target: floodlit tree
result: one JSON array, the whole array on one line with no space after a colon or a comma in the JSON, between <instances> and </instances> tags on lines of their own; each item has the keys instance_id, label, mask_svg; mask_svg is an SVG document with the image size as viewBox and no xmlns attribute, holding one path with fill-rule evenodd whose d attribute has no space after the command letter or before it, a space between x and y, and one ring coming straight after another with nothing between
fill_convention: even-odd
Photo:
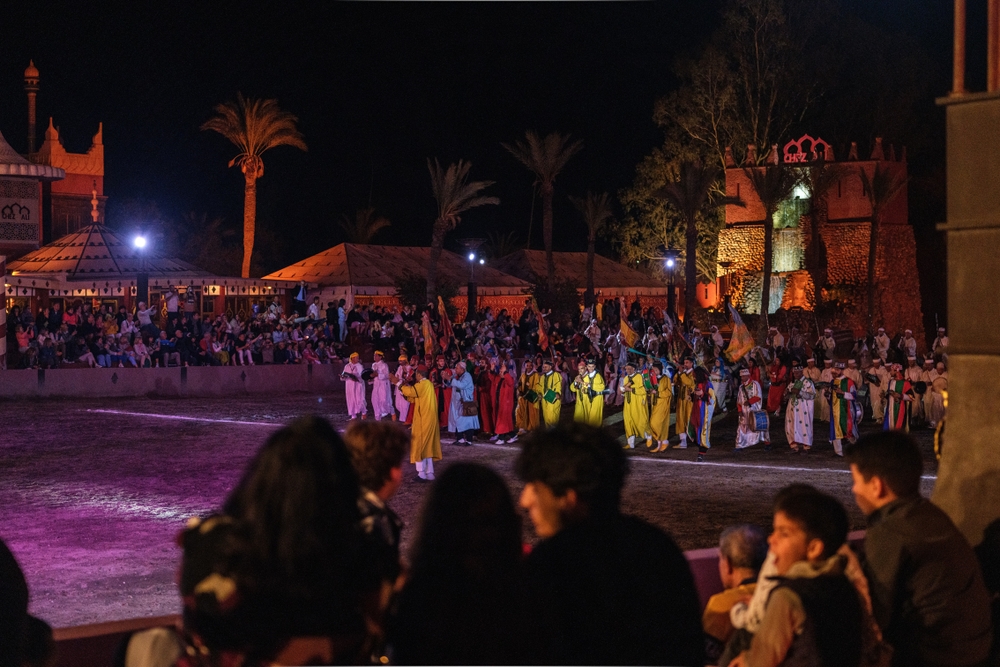
<instances>
[{"instance_id":1,"label":"floodlit tree","mask_svg":"<svg viewBox=\"0 0 1000 667\"><path fill-rule=\"evenodd\" d=\"M698 254L699 220L704 214L729 204L743 205L743 202L735 198L723 197L712 198L712 192L720 176L719 168L712 166L703 166L700 161L684 161L680 166L678 178L669 182L655 194L667 201L681 216L685 224L685 319L690 318L696 307L696 292L698 273Z\"/></svg>"},{"instance_id":2,"label":"floodlit tree","mask_svg":"<svg viewBox=\"0 0 1000 667\"><path fill-rule=\"evenodd\" d=\"M906 185L906 179L902 174L876 163L871 178L863 168L859 172L864 194L868 199L871 210L870 218L871 222L867 274L867 312L869 333L874 332L875 316L875 291L876 269L880 230L887 208Z\"/></svg>"},{"instance_id":3,"label":"floodlit tree","mask_svg":"<svg viewBox=\"0 0 1000 667\"><path fill-rule=\"evenodd\" d=\"M347 242L364 245L370 244L375 235L380 231L391 226L391 222L385 216L377 216L373 207L359 208L353 218L346 214L342 215L339 225L346 235Z\"/></svg>"},{"instance_id":4,"label":"floodlit tree","mask_svg":"<svg viewBox=\"0 0 1000 667\"><path fill-rule=\"evenodd\" d=\"M790 198L795 188L799 183L799 178L795 171L782 163L745 168L744 171L764 209L765 217L763 224L764 247L763 268L763 280L761 289L760 324L758 328L759 339L763 339L767 332L773 258L774 215L781 203Z\"/></svg>"},{"instance_id":5,"label":"floodlit tree","mask_svg":"<svg viewBox=\"0 0 1000 667\"><path fill-rule=\"evenodd\" d=\"M546 253L547 279L550 284L554 279L555 270L552 252L553 226L553 205L554 181L571 157L581 150L583 146L582 140L571 141L569 136L553 132L543 138L533 131L526 131L525 141L518 140L511 144L500 144L534 174L541 193L543 208L543 239Z\"/></svg>"},{"instance_id":6,"label":"floodlit tree","mask_svg":"<svg viewBox=\"0 0 1000 667\"><path fill-rule=\"evenodd\" d=\"M213 130L223 135L240 149L240 153L229 162L229 166L239 166L245 177L243 259L241 276L249 278L256 228L256 182L264 173L262 154L269 149L287 145L306 151L307 147L296 125L298 120L296 116L279 108L276 99L246 99L238 92L236 102L224 102L215 107L216 116L207 121L201 126L201 130Z\"/></svg>"},{"instance_id":7,"label":"floodlit tree","mask_svg":"<svg viewBox=\"0 0 1000 667\"><path fill-rule=\"evenodd\" d=\"M586 198L569 197L572 203L582 215L588 231L588 239L586 269L586 289L583 303L588 306L593 304L595 300L594 287L594 257L596 250L596 241L598 234L602 233L613 216L609 195L605 192L598 195L588 192Z\"/></svg>"},{"instance_id":8,"label":"floodlit tree","mask_svg":"<svg viewBox=\"0 0 1000 667\"><path fill-rule=\"evenodd\" d=\"M427 161L430 174L432 191L438 206L438 213L433 225L431 246L427 278L427 303L436 302L437 290L437 265L442 251L445 234L456 227L461 222L461 214L471 209L485 205L496 205L501 202L497 197L481 195L481 192L495 183L494 181L468 181L468 176L472 163L465 161L451 164L447 169L443 169L437 159Z\"/></svg>"},{"instance_id":9,"label":"floodlit tree","mask_svg":"<svg viewBox=\"0 0 1000 667\"><path fill-rule=\"evenodd\" d=\"M816 311L822 306L822 289L828 284L828 268L827 251L821 222L828 208L827 198L830 191L840 179L844 178L848 171L845 165L829 163L821 156L818 160L809 165L803 172L803 185L807 188L810 198L809 220L810 224L810 243L806 250L806 265L814 286Z\"/></svg>"}]
</instances>

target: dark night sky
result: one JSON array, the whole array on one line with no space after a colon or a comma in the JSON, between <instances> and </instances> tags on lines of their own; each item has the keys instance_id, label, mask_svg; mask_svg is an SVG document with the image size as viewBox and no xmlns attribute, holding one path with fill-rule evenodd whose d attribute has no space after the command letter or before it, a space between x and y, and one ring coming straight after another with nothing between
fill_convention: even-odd
<instances>
[{"instance_id":1,"label":"dark night sky","mask_svg":"<svg viewBox=\"0 0 1000 667\"><path fill-rule=\"evenodd\" d=\"M531 205L531 175L498 145L522 136L526 129L567 132L585 141L585 150L570 162L557 182L556 245L563 250L585 249L576 215L564 195L606 190L613 193L631 183L636 163L663 139L650 119L654 100L675 86L670 67L678 55L692 55L718 22L718 0L679 0L671 2L567 3L476 3L114 2L88 3L4 2L0 12L4 46L0 54L0 129L17 150L26 150L22 71L32 57L40 70L39 135L53 114L69 151L85 151L99 121L105 122L106 192L115 203L130 199L153 200L170 216L192 211L239 222L242 209L242 176L225 166L235 150L222 136L197 130L218 102L243 94L272 97L299 118L310 152L281 147L265 155L266 174L259 184L258 219L286 239L285 263L341 241L335 220L369 200L394 223L382 243L428 244L434 211L425 158L473 161L472 177L498 181L491 191L503 204L472 212L452 238L514 229L524 239ZM940 62L950 64L950 3L943 0L844 0L844 4L873 22L914 35ZM537 209L533 247L541 245Z\"/></svg>"}]
</instances>

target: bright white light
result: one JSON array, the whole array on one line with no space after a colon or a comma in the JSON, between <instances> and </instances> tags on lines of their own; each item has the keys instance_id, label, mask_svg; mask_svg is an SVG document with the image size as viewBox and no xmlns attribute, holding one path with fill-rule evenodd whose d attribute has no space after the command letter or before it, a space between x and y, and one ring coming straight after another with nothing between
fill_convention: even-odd
<instances>
[{"instance_id":1,"label":"bright white light","mask_svg":"<svg viewBox=\"0 0 1000 667\"><path fill-rule=\"evenodd\" d=\"M673 259L668 259L667 258L666 263L667 268L673 268L675 263Z\"/></svg>"},{"instance_id":2,"label":"bright white light","mask_svg":"<svg viewBox=\"0 0 1000 667\"><path fill-rule=\"evenodd\" d=\"M147 245L147 240L145 237L140 235L135 237L133 241L134 246L138 249L144 249Z\"/></svg>"},{"instance_id":3,"label":"bright white light","mask_svg":"<svg viewBox=\"0 0 1000 667\"><path fill-rule=\"evenodd\" d=\"M793 197L799 199L808 199L810 198L808 189L802 184L797 184L793 190Z\"/></svg>"},{"instance_id":4,"label":"bright white light","mask_svg":"<svg viewBox=\"0 0 1000 667\"><path fill-rule=\"evenodd\" d=\"M474 253L470 253L468 256L468 258L470 261L474 261L475 259L475 255Z\"/></svg>"},{"instance_id":5,"label":"bright white light","mask_svg":"<svg viewBox=\"0 0 1000 667\"><path fill-rule=\"evenodd\" d=\"M484 265L485 264L485 260L484 259L480 259L479 262L480 265Z\"/></svg>"}]
</instances>

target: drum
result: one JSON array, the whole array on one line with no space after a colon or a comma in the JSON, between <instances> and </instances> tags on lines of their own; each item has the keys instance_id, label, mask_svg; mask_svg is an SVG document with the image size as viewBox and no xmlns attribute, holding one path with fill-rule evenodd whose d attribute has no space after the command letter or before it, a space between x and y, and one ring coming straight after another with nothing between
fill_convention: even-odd
<instances>
[{"instance_id":1,"label":"drum","mask_svg":"<svg viewBox=\"0 0 1000 667\"><path fill-rule=\"evenodd\" d=\"M364 369L361 374L361 379L366 382L370 381L377 375L375 371L371 369Z\"/></svg>"},{"instance_id":2,"label":"drum","mask_svg":"<svg viewBox=\"0 0 1000 667\"><path fill-rule=\"evenodd\" d=\"M867 384L857 388L857 394L858 400L861 400L868 396L869 390Z\"/></svg>"},{"instance_id":3,"label":"drum","mask_svg":"<svg viewBox=\"0 0 1000 667\"><path fill-rule=\"evenodd\" d=\"M752 431L757 432L769 432L769 417L767 412L762 410L758 410L749 412L749 425Z\"/></svg>"},{"instance_id":4,"label":"drum","mask_svg":"<svg viewBox=\"0 0 1000 667\"><path fill-rule=\"evenodd\" d=\"M559 399L559 395L556 391L552 389L547 389L544 394L543 397L546 402L553 404Z\"/></svg>"},{"instance_id":5,"label":"drum","mask_svg":"<svg viewBox=\"0 0 1000 667\"><path fill-rule=\"evenodd\" d=\"M539 397L538 393L531 389L529 389L524 392L524 398L529 402L534 403L538 401Z\"/></svg>"}]
</instances>

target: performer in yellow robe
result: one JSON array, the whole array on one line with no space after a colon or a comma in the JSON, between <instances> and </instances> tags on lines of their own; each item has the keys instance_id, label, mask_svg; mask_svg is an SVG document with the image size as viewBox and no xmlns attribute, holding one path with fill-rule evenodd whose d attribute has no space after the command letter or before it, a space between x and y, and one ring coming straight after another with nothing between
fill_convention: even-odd
<instances>
[{"instance_id":1,"label":"performer in yellow robe","mask_svg":"<svg viewBox=\"0 0 1000 667\"><path fill-rule=\"evenodd\" d=\"M516 426L520 432L532 431L538 428L540 423L540 409L538 404L541 399L541 387L540 376L534 372L534 367L531 361L525 360L522 373L517 383L517 404L515 412Z\"/></svg>"},{"instance_id":2,"label":"performer in yellow robe","mask_svg":"<svg viewBox=\"0 0 1000 667\"><path fill-rule=\"evenodd\" d=\"M693 374L694 364L692 359L688 357L683 360L683 366L674 379L675 385L674 398L677 407L676 411L675 432L679 435L680 443L673 448L682 449L687 447L687 428L690 421L693 403L691 397L695 387L695 382Z\"/></svg>"},{"instance_id":3,"label":"performer in yellow robe","mask_svg":"<svg viewBox=\"0 0 1000 667\"><path fill-rule=\"evenodd\" d=\"M542 364L542 374L540 380L541 389L537 392L541 395L541 414L543 425L547 428L554 428L558 423L562 405L562 375L553 370L553 362L549 359L543 359Z\"/></svg>"},{"instance_id":4,"label":"performer in yellow robe","mask_svg":"<svg viewBox=\"0 0 1000 667\"><path fill-rule=\"evenodd\" d=\"M669 428L673 393L672 380L664 374L663 364L657 361L652 364L659 378L658 385L652 397L652 403L650 422L650 428L653 438L660 444L653 452L662 452L668 449Z\"/></svg>"},{"instance_id":5,"label":"performer in yellow robe","mask_svg":"<svg viewBox=\"0 0 1000 667\"><path fill-rule=\"evenodd\" d=\"M575 422L586 423L583 400L584 398L584 377L586 374L586 365L585 361L581 359L577 365L578 374L570 385L570 390L573 394L574 398L574 414L573 418Z\"/></svg>"},{"instance_id":6,"label":"performer in yellow robe","mask_svg":"<svg viewBox=\"0 0 1000 667\"><path fill-rule=\"evenodd\" d=\"M626 448L634 448L636 437L645 438L647 448L652 448L652 437L649 426L649 415L647 399L647 394L642 375L636 372L635 364L630 361L625 365L626 373L621 382L620 390L624 397L623 417L627 441Z\"/></svg>"},{"instance_id":7,"label":"performer in yellow robe","mask_svg":"<svg viewBox=\"0 0 1000 667\"><path fill-rule=\"evenodd\" d=\"M606 387L603 375L597 369L597 360L593 357L587 357L585 370L578 378L581 384L578 388L575 382L573 390L576 394L577 401L573 420L600 428L603 424L603 410L605 402L604 394Z\"/></svg>"},{"instance_id":8,"label":"performer in yellow robe","mask_svg":"<svg viewBox=\"0 0 1000 667\"><path fill-rule=\"evenodd\" d=\"M435 479L433 461L442 459L439 418L435 386L427 379L429 369L424 365L419 365L414 373L415 381L412 386L402 384L399 377L393 376L391 381L398 386L405 397L412 402L413 415L410 462L416 465L419 481L429 481Z\"/></svg>"}]
</instances>

